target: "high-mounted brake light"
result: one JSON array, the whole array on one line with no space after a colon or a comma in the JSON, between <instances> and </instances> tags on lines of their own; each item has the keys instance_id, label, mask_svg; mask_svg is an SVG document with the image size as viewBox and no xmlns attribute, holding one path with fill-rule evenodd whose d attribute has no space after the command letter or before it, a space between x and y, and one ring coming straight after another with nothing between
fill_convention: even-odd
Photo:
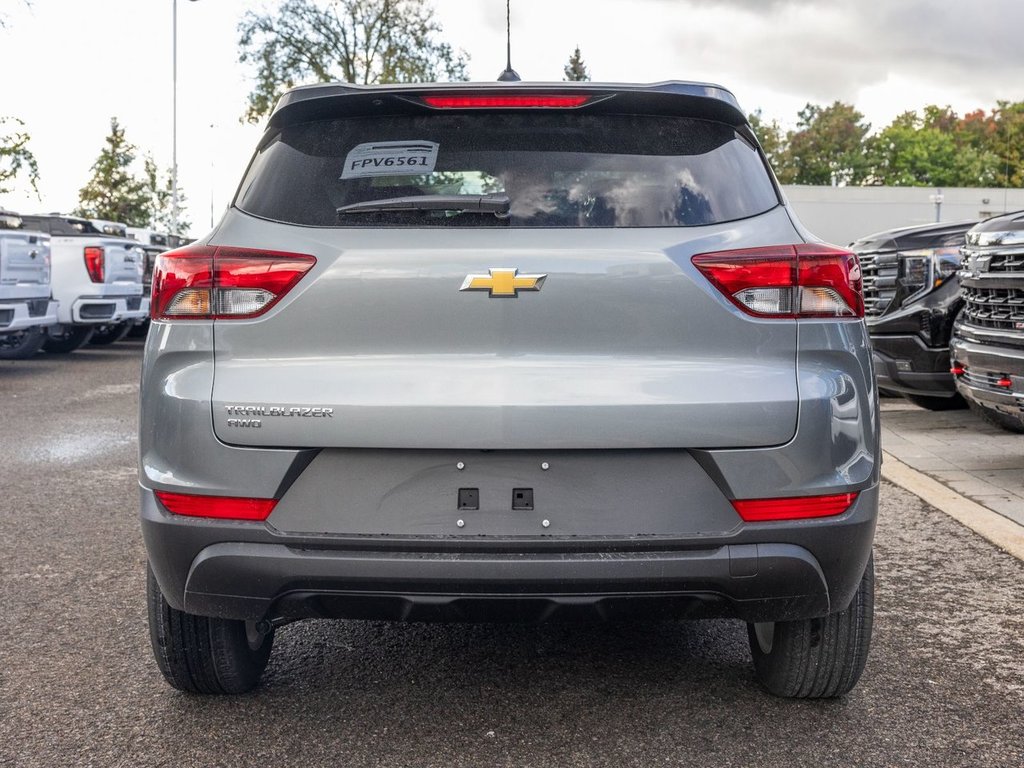
<instances>
[{"instance_id":1,"label":"high-mounted brake light","mask_svg":"<svg viewBox=\"0 0 1024 768\"><path fill-rule=\"evenodd\" d=\"M591 99L587 95L527 95L438 96L423 96L424 103L434 108L451 109L507 108L572 108L581 106Z\"/></svg>"},{"instance_id":2,"label":"high-mounted brake light","mask_svg":"<svg viewBox=\"0 0 1024 768\"><path fill-rule=\"evenodd\" d=\"M693 257L692 262L712 284L743 311L754 316L772 318L840 317L864 317L861 271L856 255L849 251L822 244L798 244L773 246L700 254Z\"/></svg>"},{"instance_id":3,"label":"high-mounted brake light","mask_svg":"<svg viewBox=\"0 0 1024 768\"><path fill-rule=\"evenodd\" d=\"M151 314L154 319L172 320L183 319L247 319L259 316L267 311L295 286L316 261L311 255L241 248L194 245L160 254L154 269Z\"/></svg>"},{"instance_id":4,"label":"high-mounted brake light","mask_svg":"<svg viewBox=\"0 0 1024 768\"><path fill-rule=\"evenodd\" d=\"M204 517L229 520L262 521L267 519L277 503L276 499L268 499L185 494L160 491L155 491L156 497L165 508L173 514L194 517Z\"/></svg>"},{"instance_id":5,"label":"high-mounted brake light","mask_svg":"<svg viewBox=\"0 0 1024 768\"><path fill-rule=\"evenodd\" d=\"M105 256L103 247L88 246L84 248L83 255L87 272L91 281L95 283L103 283L105 278Z\"/></svg>"},{"instance_id":6,"label":"high-mounted brake light","mask_svg":"<svg viewBox=\"0 0 1024 768\"><path fill-rule=\"evenodd\" d=\"M744 522L763 522L836 516L848 510L858 496L856 492L835 495L745 500L735 500L731 503Z\"/></svg>"}]
</instances>

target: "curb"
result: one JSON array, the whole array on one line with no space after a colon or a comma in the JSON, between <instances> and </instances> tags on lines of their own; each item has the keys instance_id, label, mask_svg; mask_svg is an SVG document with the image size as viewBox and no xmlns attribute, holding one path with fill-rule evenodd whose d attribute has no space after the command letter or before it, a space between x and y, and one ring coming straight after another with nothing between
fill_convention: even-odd
<instances>
[{"instance_id":1,"label":"curb","mask_svg":"<svg viewBox=\"0 0 1024 768\"><path fill-rule=\"evenodd\" d=\"M903 488L980 535L1001 549L1020 560L1024 560L1024 527L1005 517L965 497L938 481L910 467L889 453L883 451L882 477Z\"/></svg>"}]
</instances>

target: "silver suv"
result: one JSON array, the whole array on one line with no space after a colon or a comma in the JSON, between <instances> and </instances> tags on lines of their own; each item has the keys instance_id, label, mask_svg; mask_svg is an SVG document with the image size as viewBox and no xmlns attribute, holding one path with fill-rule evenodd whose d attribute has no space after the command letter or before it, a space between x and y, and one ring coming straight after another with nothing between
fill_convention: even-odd
<instances>
[{"instance_id":1,"label":"silver suv","mask_svg":"<svg viewBox=\"0 0 1024 768\"><path fill-rule=\"evenodd\" d=\"M789 209L735 98L717 85L670 82L649 85L569 84L321 85L294 89L281 98L229 211L208 239L158 257L141 401L141 520L150 561L149 612L153 649L170 685L198 693L236 693L256 687L280 624L308 618L456 621L734 617L747 621L756 676L771 693L824 698L851 690L864 668L872 625L872 548L879 484L878 414L857 257L807 235Z\"/></svg>"}]
</instances>

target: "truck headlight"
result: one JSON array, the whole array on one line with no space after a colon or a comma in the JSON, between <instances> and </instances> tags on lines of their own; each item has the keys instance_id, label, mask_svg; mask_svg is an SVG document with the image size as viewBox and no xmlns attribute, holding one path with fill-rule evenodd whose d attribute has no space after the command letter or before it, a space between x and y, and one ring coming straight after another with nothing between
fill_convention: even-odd
<instances>
[{"instance_id":1,"label":"truck headlight","mask_svg":"<svg viewBox=\"0 0 1024 768\"><path fill-rule=\"evenodd\" d=\"M932 249L922 249L900 252L898 283L904 290L908 298L937 288L958 271L961 263L961 259L959 247L941 247Z\"/></svg>"}]
</instances>

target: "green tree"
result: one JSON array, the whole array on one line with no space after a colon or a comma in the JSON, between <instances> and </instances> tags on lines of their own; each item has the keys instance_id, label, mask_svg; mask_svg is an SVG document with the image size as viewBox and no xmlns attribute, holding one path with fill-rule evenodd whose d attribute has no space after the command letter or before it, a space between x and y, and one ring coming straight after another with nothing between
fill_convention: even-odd
<instances>
[{"instance_id":1,"label":"green tree","mask_svg":"<svg viewBox=\"0 0 1024 768\"><path fill-rule=\"evenodd\" d=\"M988 137L987 149L999 157L998 182L1010 187L1024 187L1024 102L997 101L997 107L992 112L987 121L988 125L983 135Z\"/></svg>"},{"instance_id":2,"label":"green tree","mask_svg":"<svg viewBox=\"0 0 1024 768\"><path fill-rule=\"evenodd\" d=\"M979 110L960 118L952 108L929 105L924 108L923 125L925 129L936 129L953 136L958 150L953 160L955 175L955 185L965 187L990 186L999 183L1002 168L995 135L998 129L995 125L988 124L983 110Z\"/></svg>"},{"instance_id":3,"label":"green tree","mask_svg":"<svg viewBox=\"0 0 1024 768\"><path fill-rule=\"evenodd\" d=\"M39 179L38 166L35 156L28 147L30 136L24 129L24 123L16 118L0 117L0 194L12 193L15 180L20 175L24 175L38 197L38 183Z\"/></svg>"},{"instance_id":4,"label":"green tree","mask_svg":"<svg viewBox=\"0 0 1024 768\"><path fill-rule=\"evenodd\" d=\"M585 63L582 59L581 52L578 44L564 68L564 81L590 81L591 79Z\"/></svg>"},{"instance_id":5,"label":"green tree","mask_svg":"<svg viewBox=\"0 0 1024 768\"><path fill-rule=\"evenodd\" d=\"M923 119L914 112L904 112L878 134L868 140L867 145L874 179L880 183L893 186L955 186L953 162L957 152L956 142L952 133L933 126L925 126Z\"/></svg>"},{"instance_id":6,"label":"green tree","mask_svg":"<svg viewBox=\"0 0 1024 768\"><path fill-rule=\"evenodd\" d=\"M933 105L925 108L923 117L914 112L906 112L895 118L891 124L866 142L871 163L873 179L880 183L895 186L986 186L996 182L999 162L998 155L986 147L992 142L971 142L957 130L961 120L949 107L940 108Z\"/></svg>"},{"instance_id":7,"label":"green tree","mask_svg":"<svg viewBox=\"0 0 1024 768\"><path fill-rule=\"evenodd\" d=\"M749 123L772 167L778 172L786 158L786 140L780 125L776 119L768 123L762 115L762 111L759 109L747 116Z\"/></svg>"},{"instance_id":8,"label":"green tree","mask_svg":"<svg viewBox=\"0 0 1024 768\"><path fill-rule=\"evenodd\" d=\"M177 232L174 232L173 199L171 180L172 172L170 168L162 175L151 155L147 154L144 161L144 174L149 203L148 223L151 228L174 234L186 233L192 226L184 217L182 210L185 206L187 199L179 181L178 190L178 203Z\"/></svg>"},{"instance_id":9,"label":"green tree","mask_svg":"<svg viewBox=\"0 0 1024 768\"><path fill-rule=\"evenodd\" d=\"M127 141L124 130L114 116L111 120L111 131L105 140L105 145L92 168L92 177L79 192L79 205L74 213L85 217L118 221L133 226L146 226L149 222L150 198L146 183L132 174L131 167L135 161L137 148Z\"/></svg>"},{"instance_id":10,"label":"green tree","mask_svg":"<svg viewBox=\"0 0 1024 768\"><path fill-rule=\"evenodd\" d=\"M865 151L864 140L870 130L870 124L864 122L864 116L851 105L838 101L828 106L808 104L798 114L797 130L788 132L786 138L786 150L776 171L782 183L821 185L861 183L869 174L870 164Z\"/></svg>"},{"instance_id":11,"label":"green tree","mask_svg":"<svg viewBox=\"0 0 1024 768\"><path fill-rule=\"evenodd\" d=\"M255 85L249 96L245 119L253 123L270 113L280 92L299 83L339 81L365 84L466 79L466 53L456 50L440 39L442 28L434 18L434 10L427 0L286 0L275 13L246 12L239 24L240 62L256 67Z\"/></svg>"}]
</instances>

